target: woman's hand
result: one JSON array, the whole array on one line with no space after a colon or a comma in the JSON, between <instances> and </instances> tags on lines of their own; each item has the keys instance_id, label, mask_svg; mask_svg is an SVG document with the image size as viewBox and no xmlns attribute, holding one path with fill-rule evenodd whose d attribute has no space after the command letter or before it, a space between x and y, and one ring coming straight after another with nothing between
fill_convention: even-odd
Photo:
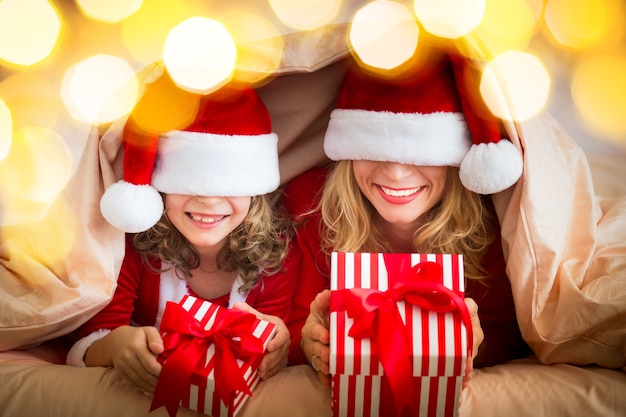
<instances>
[{"instance_id":1,"label":"woman's hand","mask_svg":"<svg viewBox=\"0 0 626 417\"><path fill-rule=\"evenodd\" d=\"M87 366L112 366L140 390L147 393L154 393L158 377L163 366L156 360L156 356L164 350L163 342L159 332L155 327L144 327L122 326L113 330L103 338L93 343L88 350L85 356L85 362Z\"/></svg>"},{"instance_id":2,"label":"woman's hand","mask_svg":"<svg viewBox=\"0 0 626 417\"><path fill-rule=\"evenodd\" d=\"M473 360L477 355L480 347L484 340L484 333L482 329L478 315L478 306L472 298L465 298L465 302L470 314L471 321L472 325L473 339L472 357L466 359L466 367L461 388L465 388L469 383L471 379L473 370Z\"/></svg>"},{"instance_id":3,"label":"woman's hand","mask_svg":"<svg viewBox=\"0 0 626 417\"><path fill-rule=\"evenodd\" d=\"M330 290L324 290L317 295L310 306L310 313L302 330L301 350L304 356L311 364L317 372L320 379L326 386L330 386L330 375L329 360L330 356L329 341L330 336L328 326L329 328Z\"/></svg>"},{"instance_id":4,"label":"woman's hand","mask_svg":"<svg viewBox=\"0 0 626 417\"><path fill-rule=\"evenodd\" d=\"M278 373L283 366L285 366L291 340L289 331L283 320L276 316L262 314L244 302L234 303L234 308L254 314L258 318L267 321L276 325L277 329L275 336L270 341L267 346L266 352L258 369L259 376L264 380Z\"/></svg>"}]
</instances>

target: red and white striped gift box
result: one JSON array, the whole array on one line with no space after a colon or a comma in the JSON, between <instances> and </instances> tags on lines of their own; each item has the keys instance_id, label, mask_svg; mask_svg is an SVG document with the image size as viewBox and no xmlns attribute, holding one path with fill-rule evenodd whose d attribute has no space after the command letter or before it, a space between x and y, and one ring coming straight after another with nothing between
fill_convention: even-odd
<instances>
[{"instance_id":1,"label":"red and white striped gift box","mask_svg":"<svg viewBox=\"0 0 626 417\"><path fill-rule=\"evenodd\" d=\"M180 405L214 417L232 417L237 415L249 397L245 392L237 391L230 404L225 404L216 392L216 385L221 383L215 379L215 344L208 344L205 360L202 367L194 370L190 377L189 382L183 390ZM207 330L212 328L218 314L227 314L231 311L210 302L199 299L186 294L179 303L182 308L192 314L202 327ZM276 332L276 325L267 321L254 318L252 324L249 329L250 333L261 341L265 350L269 342ZM247 362L237 359L237 364L251 392L259 381L258 366L263 356L251 362Z\"/></svg>"},{"instance_id":2,"label":"red and white striped gift box","mask_svg":"<svg viewBox=\"0 0 626 417\"><path fill-rule=\"evenodd\" d=\"M400 264L404 269L430 262L440 265L438 287L443 286L446 293L457 298L456 304L463 303L464 281L462 254L410 254L348 253L334 252L331 258L331 291L330 337L333 410L333 416L363 416L367 417L400 415L401 411L396 409L393 392L380 360L380 349L377 342L367 338L353 338L348 334L354 322L337 302L335 296L345 289L372 289L382 293L394 287L398 280L397 273ZM464 366L468 353L468 315L461 319L462 315L451 312L438 312L401 300L396 303L401 319L400 326L404 326L408 335L407 339L410 371L405 373L410 380L403 381L404 389L403 396L407 398L409 413L405 409L403 415L437 417L448 417L457 416ZM417 276L411 275L400 280L420 280ZM388 272L391 265L394 273ZM403 329L392 329L398 333Z\"/></svg>"}]
</instances>

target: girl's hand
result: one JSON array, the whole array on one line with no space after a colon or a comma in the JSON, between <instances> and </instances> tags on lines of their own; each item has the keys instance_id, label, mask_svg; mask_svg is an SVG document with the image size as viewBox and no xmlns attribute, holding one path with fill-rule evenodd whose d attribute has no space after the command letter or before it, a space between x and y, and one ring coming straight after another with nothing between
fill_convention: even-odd
<instances>
[{"instance_id":1,"label":"girl's hand","mask_svg":"<svg viewBox=\"0 0 626 417\"><path fill-rule=\"evenodd\" d=\"M329 340L330 336L329 331L329 322L330 290L324 290L317 295L310 307L310 313L302 329L301 349L304 356L318 373L318 376L324 385L330 386L330 372L329 361L330 357Z\"/></svg>"},{"instance_id":2,"label":"girl's hand","mask_svg":"<svg viewBox=\"0 0 626 417\"><path fill-rule=\"evenodd\" d=\"M258 369L259 375L262 379L266 379L278 373L283 366L285 366L291 340L289 331L283 320L276 316L262 314L244 302L234 303L234 308L255 314L257 318L267 321L276 325L277 329L275 336L268 343L266 352Z\"/></svg>"},{"instance_id":3,"label":"girl's hand","mask_svg":"<svg viewBox=\"0 0 626 417\"><path fill-rule=\"evenodd\" d=\"M474 300L470 298L465 298L465 302L470 314L473 334L473 342L472 357L466 359L466 367L462 384L462 388L466 387L471 379L473 370L473 360L477 355L480 347L484 340L484 333L480 324L480 320L478 316L478 306Z\"/></svg>"},{"instance_id":4,"label":"girl's hand","mask_svg":"<svg viewBox=\"0 0 626 417\"><path fill-rule=\"evenodd\" d=\"M128 380L145 393L154 393L158 377L163 366L156 360L156 356L163 351L163 342L158 330L154 327L145 327L123 326L113 330L105 337L97 341L90 347L85 356L85 363L89 366L112 366L117 370Z\"/></svg>"}]
</instances>

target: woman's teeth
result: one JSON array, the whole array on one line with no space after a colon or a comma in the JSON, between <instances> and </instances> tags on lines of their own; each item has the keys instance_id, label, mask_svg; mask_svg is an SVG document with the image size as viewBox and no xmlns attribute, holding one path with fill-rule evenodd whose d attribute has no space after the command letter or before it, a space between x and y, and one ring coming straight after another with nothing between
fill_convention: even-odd
<instances>
[{"instance_id":1,"label":"woman's teeth","mask_svg":"<svg viewBox=\"0 0 626 417\"><path fill-rule=\"evenodd\" d=\"M397 197L404 197L412 195L416 193L422 189L423 187L412 188L408 189L393 189L382 186L380 186L380 187L385 194L390 196Z\"/></svg>"},{"instance_id":2,"label":"woman's teeth","mask_svg":"<svg viewBox=\"0 0 626 417\"><path fill-rule=\"evenodd\" d=\"M223 219L226 216L218 216L220 217L212 216L200 216L190 213L189 212L189 217L194 221L208 224L217 222Z\"/></svg>"}]
</instances>

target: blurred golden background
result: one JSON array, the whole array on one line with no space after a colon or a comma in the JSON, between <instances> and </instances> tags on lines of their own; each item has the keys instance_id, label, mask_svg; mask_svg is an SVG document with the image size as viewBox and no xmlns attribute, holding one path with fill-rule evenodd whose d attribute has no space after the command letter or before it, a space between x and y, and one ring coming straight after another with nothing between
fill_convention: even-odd
<instances>
[{"instance_id":1,"label":"blurred golden background","mask_svg":"<svg viewBox=\"0 0 626 417\"><path fill-rule=\"evenodd\" d=\"M447 39L463 39L489 60L485 72L492 70L507 80L512 104L500 114L495 103L491 110L501 117L521 121L547 108L588 154L619 165L626 161L626 6L623 0L446 0L435 1L259 0L0 0L0 185L0 225L17 223L42 211L57 196L74 171L90 128L128 116L141 93L136 74L156 62L163 62L178 87L198 94L209 92L235 75L260 83L279 66L282 56L281 35L302 31L323 31L326 26L349 24L349 43L359 60L383 71L398 66L412 55L423 33Z\"/></svg>"}]
</instances>

